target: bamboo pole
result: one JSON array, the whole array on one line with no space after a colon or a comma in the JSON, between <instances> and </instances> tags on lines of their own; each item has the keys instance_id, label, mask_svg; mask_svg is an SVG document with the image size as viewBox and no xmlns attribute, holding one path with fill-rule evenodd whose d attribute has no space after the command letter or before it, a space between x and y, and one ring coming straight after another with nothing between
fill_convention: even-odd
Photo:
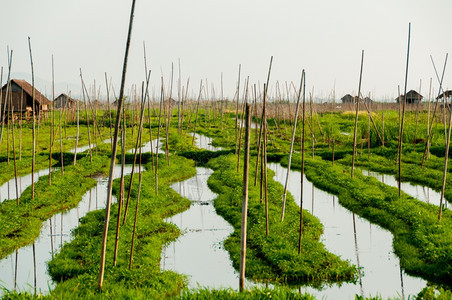
<instances>
[{"instance_id":1,"label":"bamboo pole","mask_svg":"<svg viewBox=\"0 0 452 300\"><path fill-rule=\"evenodd\" d=\"M304 77L303 84L303 105L302 122L302 126L301 149L301 164L302 162L300 177L301 177L300 182L300 212L299 235L299 239L298 254L301 254L302 241L303 231L303 203L304 181L303 182L304 175L304 165L305 143L305 119L306 121L305 110L306 107L305 102L305 89L306 91L305 84L306 80ZM334 142L333 144L333 164L334 162ZM304 71L303 69L303 73L304 75ZM297 107L298 109L298 104Z\"/></svg>"},{"instance_id":2,"label":"bamboo pole","mask_svg":"<svg viewBox=\"0 0 452 300\"><path fill-rule=\"evenodd\" d=\"M237 154L238 147L237 142L238 144L238 118L239 100L239 96L240 80L241 68L241 64L239 64L238 76L237 87L237 98L236 105L235 124L235 154Z\"/></svg>"},{"instance_id":3,"label":"bamboo pole","mask_svg":"<svg viewBox=\"0 0 452 300\"><path fill-rule=\"evenodd\" d=\"M243 180L243 191L242 214L241 239L240 273L239 281L240 291L243 291L245 287L245 278L246 256L247 227L248 194L249 174L249 160L250 138L251 117L250 106L249 104L246 104L246 113L245 134L244 157Z\"/></svg>"},{"instance_id":4,"label":"bamboo pole","mask_svg":"<svg viewBox=\"0 0 452 300\"><path fill-rule=\"evenodd\" d=\"M201 79L200 86L199 94L198 96L196 110L195 122L194 127L192 141L192 146L194 146L194 142L195 138L197 123L198 119L199 105L202 94L202 90L203 86L202 84L202 80Z\"/></svg>"},{"instance_id":5,"label":"bamboo pole","mask_svg":"<svg viewBox=\"0 0 452 300\"><path fill-rule=\"evenodd\" d=\"M36 135L35 137L36 131L35 104L35 97L34 72L32 55L31 42L30 37L28 37L29 50L31 66L32 78L32 113L33 119L32 140L32 144L33 142L32 151L32 170L31 168L32 176L32 199L33 201L35 195L34 186L34 179L35 163L36 141Z\"/></svg>"},{"instance_id":6,"label":"bamboo pole","mask_svg":"<svg viewBox=\"0 0 452 300\"><path fill-rule=\"evenodd\" d=\"M439 79L435 64L434 63L432 56L430 56L435 72L436 75L439 82L438 96L437 99L433 113L431 122L429 127L429 131L427 137L427 142L425 146L422 160L421 164L421 168L423 168L424 162L427 155L427 148L428 148L431 141L432 135L432 131L435 118L438 105L438 98L441 93L443 80L446 66L447 65L448 53L446 53L446 55L441 79Z\"/></svg>"},{"instance_id":7,"label":"bamboo pole","mask_svg":"<svg viewBox=\"0 0 452 300\"><path fill-rule=\"evenodd\" d=\"M124 210L123 226L125 224L127 217L129 202L131 194L133 180L135 171L135 167L138 149L139 147L141 152L141 144L142 138L141 140L142 131L144 116L144 112L145 96L143 96L141 100L141 107L140 118L139 129L136 142L133 161L132 170L130 176L127 198ZM150 72L147 77L147 81L146 90L147 91L149 83L150 77ZM144 85L143 88L141 89L144 89Z\"/></svg>"},{"instance_id":8,"label":"bamboo pole","mask_svg":"<svg viewBox=\"0 0 452 300\"><path fill-rule=\"evenodd\" d=\"M398 159L399 171L398 175L399 195L399 199L401 196L401 171L402 157L403 135L404 119L405 115L406 103L406 99L407 81L408 75L409 57L410 43L411 23L409 23L408 38L407 56L406 67L405 79L404 94L402 108L402 113L400 129L399 138L399 154Z\"/></svg>"},{"instance_id":9,"label":"bamboo pole","mask_svg":"<svg viewBox=\"0 0 452 300\"><path fill-rule=\"evenodd\" d=\"M242 134L243 122L246 120L242 117L240 123L240 129L238 143L237 163L237 172L239 172L240 164L240 158L241 146ZM246 81L246 90L244 98L244 102L242 112L242 116L243 116L245 112L245 107L247 103L248 91L248 89L249 75Z\"/></svg>"},{"instance_id":10,"label":"bamboo pole","mask_svg":"<svg viewBox=\"0 0 452 300\"><path fill-rule=\"evenodd\" d=\"M76 138L74 152L74 157L73 164L75 167L77 160L77 150L79 137L80 131L80 112L79 101L76 101L76 119L77 125Z\"/></svg>"},{"instance_id":11,"label":"bamboo pole","mask_svg":"<svg viewBox=\"0 0 452 300\"><path fill-rule=\"evenodd\" d=\"M288 165L283 195L282 200L282 204L281 221L285 221L284 220L286 201L286 197L290 172L292 155L296 132L299 105L304 78L305 74L305 70L302 70L300 85L298 93L293 126L292 133L290 148L289 154Z\"/></svg>"},{"instance_id":12,"label":"bamboo pole","mask_svg":"<svg viewBox=\"0 0 452 300\"><path fill-rule=\"evenodd\" d=\"M445 157L443 175L442 185L439 209L438 220L441 221L443 206L444 195L446 182L447 173L447 169L449 152L451 134L452 118L452 109L449 113L449 128L448 128L445 151ZM444 98L446 98L445 94L444 93Z\"/></svg>"},{"instance_id":13,"label":"bamboo pole","mask_svg":"<svg viewBox=\"0 0 452 300\"><path fill-rule=\"evenodd\" d=\"M142 141L142 133L144 114L146 100L144 92L144 82L142 85L142 96L140 124L137 141L136 150L139 146L139 180L138 193L137 197L135 214L133 230L132 236L130 256L129 265L129 271L132 267L133 255L134 249L135 237L136 233L139 205L140 196L142 183L142 149L141 145ZM148 77L149 80L150 73Z\"/></svg>"},{"instance_id":14,"label":"bamboo pole","mask_svg":"<svg viewBox=\"0 0 452 300\"><path fill-rule=\"evenodd\" d=\"M357 126L358 122L359 104L359 100L361 89L362 76L363 64L364 54L364 50L362 50L361 64L360 73L359 86L358 91L358 95L355 101L356 101L356 107L355 122L354 129L353 146L352 161L351 174L351 178L355 177L354 176L354 171L355 157L357 138Z\"/></svg>"},{"instance_id":15,"label":"bamboo pole","mask_svg":"<svg viewBox=\"0 0 452 300\"><path fill-rule=\"evenodd\" d=\"M158 157L159 157L158 153L160 137L161 119L162 111L162 107L164 96L164 88L163 77L161 80L161 90L160 103L158 123L157 139L156 152L155 171L155 191L157 198L158 196Z\"/></svg>"},{"instance_id":16,"label":"bamboo pole","mask_svg":"<svg viewBox=\"0 0 452 300\"><path fill-rule=\"evenodd\" d=\"M259 134L257 146L257 156L256 160L257 160L256 164L255 173L255 180L254 184L256 187L257 181L258 167L259 157L261 142L262 130L264 122L264 117L265 111L263 108L262 113L261 122L259 130ZM264 94L263 101L265 104L265 99L269 82L271 71L273 56L271 56L269 65L269 69L268 71L266 84L264 86Z\"/></svg>"},{"instance_id":17,"label":"bamboo pole","mask_svg":"<svg viewBox=\"0 0 452 300\"><path fill-rule=\"evenodd\" d=\"M53 142L52 138L54 133L54 127L53 119L51 119L51 128L49 131L49 138L50 136L49 145L49 172L48 179L49 187L51 184L51 180L52 176L51 172L52 160L52 150ZM54 104L55 97L54 88L54 63L53 54L52 57L52 103ZM52 104L52 110L53 112L55 108Z\"/></svg>"},{"instance_id":18,"label":"bamboo pole","mask_svg":"<svg viewBox=\"0 0 452 300\"><path fill-rule=\"evenodd\" d=\"M126 46L123 70L121 82L121 87L118 102L118 107L116 120L115 125L114 140L113 149L111 157L110 170L109 174L107 199L105 213L105 218L102 243L100 262L100 270L98 280L98 289L101 290L102 288L104 275L105 259L107 242L108 228L109 223L111 206L112 190L113 177L116 153L117 149L117 144L119 129L119 125L122 106L123 104L124 88L127 66L128 55L131 37L132 28L135 4L135 0L132 0L132 5L129 24L128 35L127 39Z\"/></svg>"},{"instance_id":19,"label":"bamboo pole","mask_svg":"<svg viewBox=\"0 0 452 300\"><path fill-rule=\"evenodd\" d=\"M13 153L14 173L15 180L16 196L16 202L18 206L19 204L19 192L18 181L17 172L16 153L15 144L14 117L14 108L12 99L12 95L11 94L10 101L11 113L11 117L12 129L11 127L12 133L12 143ZM9 92L12 94L12 91Z\"/></svg>"}]
</instances>

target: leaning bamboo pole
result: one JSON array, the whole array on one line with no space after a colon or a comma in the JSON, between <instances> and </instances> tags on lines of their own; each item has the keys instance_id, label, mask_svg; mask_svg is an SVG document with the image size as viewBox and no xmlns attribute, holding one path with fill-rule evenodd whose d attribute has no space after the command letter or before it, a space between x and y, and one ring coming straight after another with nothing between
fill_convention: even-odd
<instances>
[{"instance_id":1,"label":"leaning bamboo pole","mask_svg":"<svg viewBox=\"0 0 452 300\"><path fill-rule=\"evenodd\" d=\"M449 113L449 128L448 128L445 151L445 159L444 163L443 176L441 192L440 203L439 207L438 220L441 221L443 206L444 195L446 182L447 172L448 161L450 142L451 135L452 117L452 109ZM445 94L444 93L444 98L446 98Z\"/></svg>"},{"instance_id":2,"label":"leaning bamboo pole","mask_svg":"<svg viewBox=\"0 0 452 300\"><path fill-rule=\"evenodd\" d=\"M33 118L32 141L33 146L32 147L32 166L31 170L32 174L32 198L33 200L35 195L34 186L35 186L34 181L35 160L36 144L36 131L35 102L35 98L34 71L32 55L31 42L30 37L28 37L29 50L31 66L32 78L32 114Z\"/></svg>"},{"instance_id":3,"label":"leaning bamboo pole","mask_svg":"<svg viewBox=\"0 0 452 300\"><path fill-rule=\"evenodd\" d=\"M141 128L143 127L144 111L145 111L144 106L146 99L144 95L141 100L141 108L140 117L139 130L137 135L137 139L135 147L133 162L130 178L128 190L127 199L125 205L124 212L123 225L125 224L127 217L128 210L131 194L132 186L135 170L136 161L137 157L138 149L139 147L141 152L141 140L142 142L141 136L142 132ZM150 78L150 72L147 78L147 82L146 91L147 91ZM141 89L144 89L144 84L143 82L143 88Z\"/></svg>"},{"instance_id":4,"label":"leaning bamboo pole","mask_svg":"<svg viewBox=\"0 0 452 300\"><path fill-rule=\"evenodd\" d=\"M257 145L256 165L255 172L255 180L254 184L256 187L257 183L257 178L259 162L259 156L261 149L261 139L264 121L264 117L265 111L263 107L262 111L261 122L259 130L259 135ZM273 56L271 56L269 65L269 69L268 71L266 84L264 86L264 93L263 102L265 102L265 99L269 82L271 71L272 66Z\"/></svg>"},{"instance_id":5,"label":"leaning bamboo pole","mask_svg":"<svg viewBox=\"0 0 452 300\"><path fill-rule=\"evenodd\" d=\"M288 166L287 170L285 183L284 190L282 198L282 204L281 221L285 221L284 220L286 201L286 197L288 185L292 156L294 143L295 139L297 123L298 115L299 104L301 96L301 92L302 90L305 73L304 69L302 72L300 84L295 111L294 121L293 125L291 141L289 153Z\"/></svg>"},{"instance_id":6,"label":"leaning bamboo pole","mask_svg":"<svg viewBox=\"0 0 452 300\"><path fill-rule=\"evenodd\" d=\"M3 134L5 121L6 111L6 107L10 85L10 79L12 60L12 56L13 52L12 49L10 53L8 56L8 69L7 84L5 96L5 100L0 98L3 102L0 101L1 104L3 104L3 111L1 107L0 108L1 122L0 141L0 148L1 150L1 145L3 138ZM3 77L3 68L2 70L2 79ZM1 96L4 93L0 93Z\"/></svg>"},{"instance_id":7,"label":"leaning bamboo pole","mask_svg":"<svg viewBox=\"0 0 452 300\"><path fill-rule=\"evenodd\" d=\"M103 232L101 252L100 263L100 269L98 279L98 289L101 290L103 284L105 263L105 259L107 243L108 227L109 223L111 206L112 190L113 177L115 161L117 149L117 143L119 131L119 126L121 111L123 105L124 89L127 66L127 63L131 36L133 20L135 4L135 0L132 0L132 5L129 24L128 35L126 45L124 62L121 83L121 87L118 101L117 118L116 116L113 148L111 158L109 175L106 206L105 213L105 219Z\"/></svg>"},{"instance_id":8,"label":"leaning bamboo pole","mask_svg":"<svg viewBox=\"0 0 452 300\"><path fill-rule=\"evenodd\" d=\"M301 169L300 178L301 176L300 183L300 212L299 235L299 239L298 254L301 254L302 241L303 231L303 208L304 176L304 165L305 143L305 119L306 121L305 110L306 105L305 96L305 90L306 80L304 77L303 86L303 102L302 125L301 148ZM333 144L333 164L334 162L334 142ZM304 70L303 73L304 75Z\"/></svg>"},{"instance_id":9,"label":"leaning bamboo pole","mask_svg":"<svg viewBox=\"0 0 452 300\"><path fill-rule=\"evenodd\" d=\"M361 64L360 73L359 84L358 91L358 95L355 101L356 101L356 106L355 123L354 128L353 147L352 159L351 176L353 179L354 175L354 168L356 152L357 134L358 115L359 113L359 100L361 89L362 76L363 64L364 54L364 50L362 50Z\"/></svg>"},{"instance_id":10,"label":"leaning bamboo pole","mask_svg":"<svg viewBox=\"0 0 452 300\"><path fill-rule=\"evenodd\" d=\"M142 149L141 145L142 141L142 135L143 123L145 107L146 99L144 91L144 81L142 84L142 93L141 108L140 115L141 113L140 121L140 125L137 140L135 152L139 146L139 181L137 198L133 230L131 243L131 247L129 265L129 269L133 268L132 267L133 255L135 239L137 224L139 204L141 190L142 182ZM147 76L147 80L150 78L150 74ZM130 187L132 184L130 182ZM147 84L150 82L148 81Z\"/></svg>"},{"instance_id":11,"label":"leaning bamboo pole","mask_svg":"<svg viewBox=\"0 0 452 300\"><path fill-rule=\"evenodd\" d=\"M408 75L409 57L410 43L411 23L409 23L408 38L407 56L406 67L405 79L404 94L402 108L402 112L400 128L399 139L399 150L398 163L399 169L398 176L399 198L401 197L401 177L402 169L401 171L402 159L402 155L403 137L403 133L404 121L406 105L406 97L407 83Z\"/></svg>"},{"instance_id":12,"label":"leaning bamboo pole","mask_svg":"<svg viewBox=\"0 0 452 300\"><path fill-rule=\"evenodd\" d=\"M19 204L19 191L18 182L17 169L16 154L15 143L14 116L14 108L12 99L12 95L11 96L10 99L11 117L12 129L11 127L12 133L12 142L13 154L14 174L15 180L16 198L16 202L18 206ZM12 94L12 92L12 91L9 92Z\"/></svg>"},{"instance_id":13,"label":"leaning bamboo pole","mask_svg":"<svg viewBox=\"0 0 452 300\"><path fill-rule=\"evenodd\" d=\"M438 96L437 99L429 127L429 129L426 140L426 144L424 150L423 156L421 164L421 168L423 168L424 162L427 155L427 150L429 147L430 142L431 144L431 140L433 132L432 131L435 118L438 105L438 98L441 93L443 80L448 58L448 53L446 53L446 55L441 79L439 79L434 62L432 56L430 56L435 72L436 75L439 82Z\"/></svg>"},{"instance_id":14,"label":"leaning bamboo pole","mask_svg":"<svg viewBox=\"0 0 452 300\"><path fill-rule=\"evenodd\" d=\"M164 88L163 77L161 80L161 86L160 105L159 110L158 125L157 136L156 151L155 170L155 191L157 198L158 196L158 160L159 156L158 153L160 138L161 119L162 113L162 107L164 96Z\"/></svg>"},{"instance_id":15,"label":"leaning bamboo pole","mask_svg":"<svg viewBox=\"0 0 452 300\"><path fill-rule=\"evenodd\" d=\"M243 179L242 215L241 232L241 244L240 267L240 272L239 283L240 291L243 291L245 287L245 278L246 256L247 225L248 198L249 172L249 161L250 139L251 115L250 105L246 103L246 112L245 135L244 156Z\"/></svg>"}]
</instances>

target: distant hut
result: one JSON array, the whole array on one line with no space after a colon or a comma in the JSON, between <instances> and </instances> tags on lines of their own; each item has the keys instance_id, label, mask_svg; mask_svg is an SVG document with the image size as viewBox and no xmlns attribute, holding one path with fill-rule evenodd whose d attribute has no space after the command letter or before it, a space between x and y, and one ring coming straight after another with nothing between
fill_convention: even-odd
<instances>
[{"instance_id":1,"label":"distant hut","mask_svg":"<svg viewBox=\"0 0 452 300\"><path fill-rule=\"evenodd\" d=\"M355 98L357 98L350 95L351 94L347 94L341 98L342 103L353 103L355 102Z\"/></svg>"},{"instance_id":2,"label":"distant hut","mask_svg":"<svg viewBox=\"0 0 452 300\"><path fill-rule=\"evenodd\" d=\"M368 104L372 104L373 102L373 100L369 97L365 97L363 100L364 103Z\"/></svg>"},{"instance_id":3,"label":"distant hut","mask_svg":"<svg viewBox=\"0 0 452 300\"><path fill-rule=\"evenodd\" d=\"M406 95L406 103L409 104L416 104L420 103L423 98L423 96L414 90L410 90ZM404 99L405 95L401 95L400 98L402 100ZM395 99L398 104L399 102L399 97L398 97Z\"/></svg>"},{"instance_id":4,"label":"distant hut","mask_svg":"<svg viewBox=\"0 0 452 300\"><path fill-rule=\"evenodd\" d=\"M11 113L11 108L10 104L12 99L13 113L20 113L30 115L32 114L33 106L33 87L27 81L23 80L15 79L11 79L9 85L10 83L10 88L8 90L8 100L6 104L7 113ZM35 113L38 115L49 110L49 106L51 105L51 101L50 101L45 97L35 88L34 90L35 108ZM1 114L3 114L4 104L6 99L6 95L8 83L1 88L2 98L2 107Z\"/></svg>"},{"instance_id":5,"label":"distant hut","mask_svg":"<svg viewBox=\"0 0 452 300\"><path fill-rule=\"evenodd\" d=\"M57 109L63 108L64 109L71 109L75 107L76 105L76 100L75 100L69 96L63 93L58 96L58 97L54 99L53 103L53 107Z\"/></svg>"},{"instance_id":6,"label":"distant hut","mask_svg":"<svg viewBox=\"0 0 452 300\"><path fill-rule=\"evenodd\" d=\"M445 99L452 98L452 90L448 90L439 95L436 99L438 100L443 98L443 97L447 98Z\"/></svg>"}]
</instances>

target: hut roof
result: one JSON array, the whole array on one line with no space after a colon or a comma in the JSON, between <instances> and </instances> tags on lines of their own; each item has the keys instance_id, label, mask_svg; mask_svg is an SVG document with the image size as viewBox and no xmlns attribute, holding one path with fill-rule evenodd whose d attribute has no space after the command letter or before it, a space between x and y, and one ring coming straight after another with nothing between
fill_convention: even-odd
<instances>
[{"instance_id":1,"label":"hut roof","mask_svg":"<svg viewBox=\"0 0 452 300\"><path fill-rule=\"evenodd\" d=\"M76 100L69 96L64 93L61 93L59 96L54 99L54 101L61 97L65 97L67 100L67 101L71 102L75 102Z\"/></svg>"},{"instance_id":2,"label":"hut roof","mask_svg":"<svg viewBox=\"0 0 452 300\"><path fill-rule=\"evenodd\" d=\"M419 101L420 102L423 98L423 96L416 91L414 90L410 90L410 91L406 93L406 98L408 103L411 103L415 101ZM400 95L400 99L404 99L405 95ZM399 97L396 97L395 99L398 103L399 101Z\"/></svg>"},{"instance_id":3,"label":"hut roof","mask_svg":"<svg viewBox=\"0 0 452 300\"><path fill-rule=\"evenodd\" d=\"M439 95L436 99L443 99L441 98L445 97L447 98L452 97L452 90L448 90Z\"/></svg>"},{"instance_id":4,"label":"hut roof","mask_svg":"<svg viewBox=\"0 0 452 300\"><path fill-rule=\"evenodd\" d=\"M33 97L33 86L29 84L26 80L16 79L11 79L11 84L15 84L20 87L23 91L31 97ZM35 94L34 92L35 101L36 101L42 105L50 105L51 101L49 100L44 96L35 88L34 87ZM6 84L2 87L2 91L6 88L7 84Z\"/></svg>"}]
</instances>

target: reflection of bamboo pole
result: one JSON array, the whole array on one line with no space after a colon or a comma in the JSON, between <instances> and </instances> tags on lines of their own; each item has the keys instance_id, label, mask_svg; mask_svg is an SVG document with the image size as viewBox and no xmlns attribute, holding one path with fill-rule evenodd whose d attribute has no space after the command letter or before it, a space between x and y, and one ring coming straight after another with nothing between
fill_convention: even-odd
<instances>
[{"instance_id":1,"label":"reflection of bamboo pole","mask_svg":"<svg viewBox=\"0 0 452 300\"><path fill-rule=\"evenodd\" d=\"M353 146L352 161L351 174L352 179L354 175L354 169L355 157L357 138L357 125L358 121L359 105L359 98L361 90L362 75L363 65L364 54L364 50L362 50L361 64L360 73L359 86L358 91L358 95L355 101L356 101L356 107L355 122L354 129Z\"/></svg>"},{"instance_id":2,"label":"reflection of bamboo pole","mask_svg":"<svg viewBox=\"0 0 452 300\"><path fill-rule=\"evenodd\" d=\"M117 143L119 131L119 125L121 114L121 110L123 105L124 89L127 66L127 62L130 43L133 19L135 4L135 0L133 0L132 5L129 24L128 35L126 46L122 77L121 82L121 87L119 96L118 103L117 115L115 123L115 128L113 144L113 148L111 158L109 175L106 206L105 213L105 219L103 233L101 253L100 264L100 268L98 280L98 289L102 289L104 275L105 259L107 242L108 228L110 216L111 205L112 191L113 175L116 155L117 149Z\"/></svg>"},{"instance_id":3,"label":"reflection of bamboo pole","mask_svg":"<svg viewBox=\"0 0 452 300\"><path fill-rule=\"evenodd\" d=\"M297 125L298 111L301 93L303 83L305 74L305 73L303 69L302 73L300 85L297 100L294 119L290 148L289 154L288 165L283 195L282 202L282 206L281 221L285 220L284 219L286 201L286 197L290 172L292 155L293 151L293 147L295 139L296 129Z\"/></svg>"},{"instance_id":4,"label":"reflection of bamboo pole","mask_svg":"<svg viewBox=\"0 0 452 300\"><path fill-rule=\"evenodd\" d=\"M37 268L36 253L36 249L35 242L33 242L32 251L33 251L33 255L34 273L34 294L36 297L37 291Z\"/></svg>"},{"instance_id":5,"label":"reflection of bamboo pole","mask_svg":"<svg viewBox=\"0 0 452 300\"><path fill-rule=\"evenodd\" d=\"M243 191L242 214L241 239L241 245L240 268L240 276L239 281L240 291L243 291L245 286L245 276L246 254L247 227L247 218L248 196L249 159L250 137L251 116L250 105L246 103L246 113L245 134L244 157L243 180Z\"/></svg>"}]
</instances>

